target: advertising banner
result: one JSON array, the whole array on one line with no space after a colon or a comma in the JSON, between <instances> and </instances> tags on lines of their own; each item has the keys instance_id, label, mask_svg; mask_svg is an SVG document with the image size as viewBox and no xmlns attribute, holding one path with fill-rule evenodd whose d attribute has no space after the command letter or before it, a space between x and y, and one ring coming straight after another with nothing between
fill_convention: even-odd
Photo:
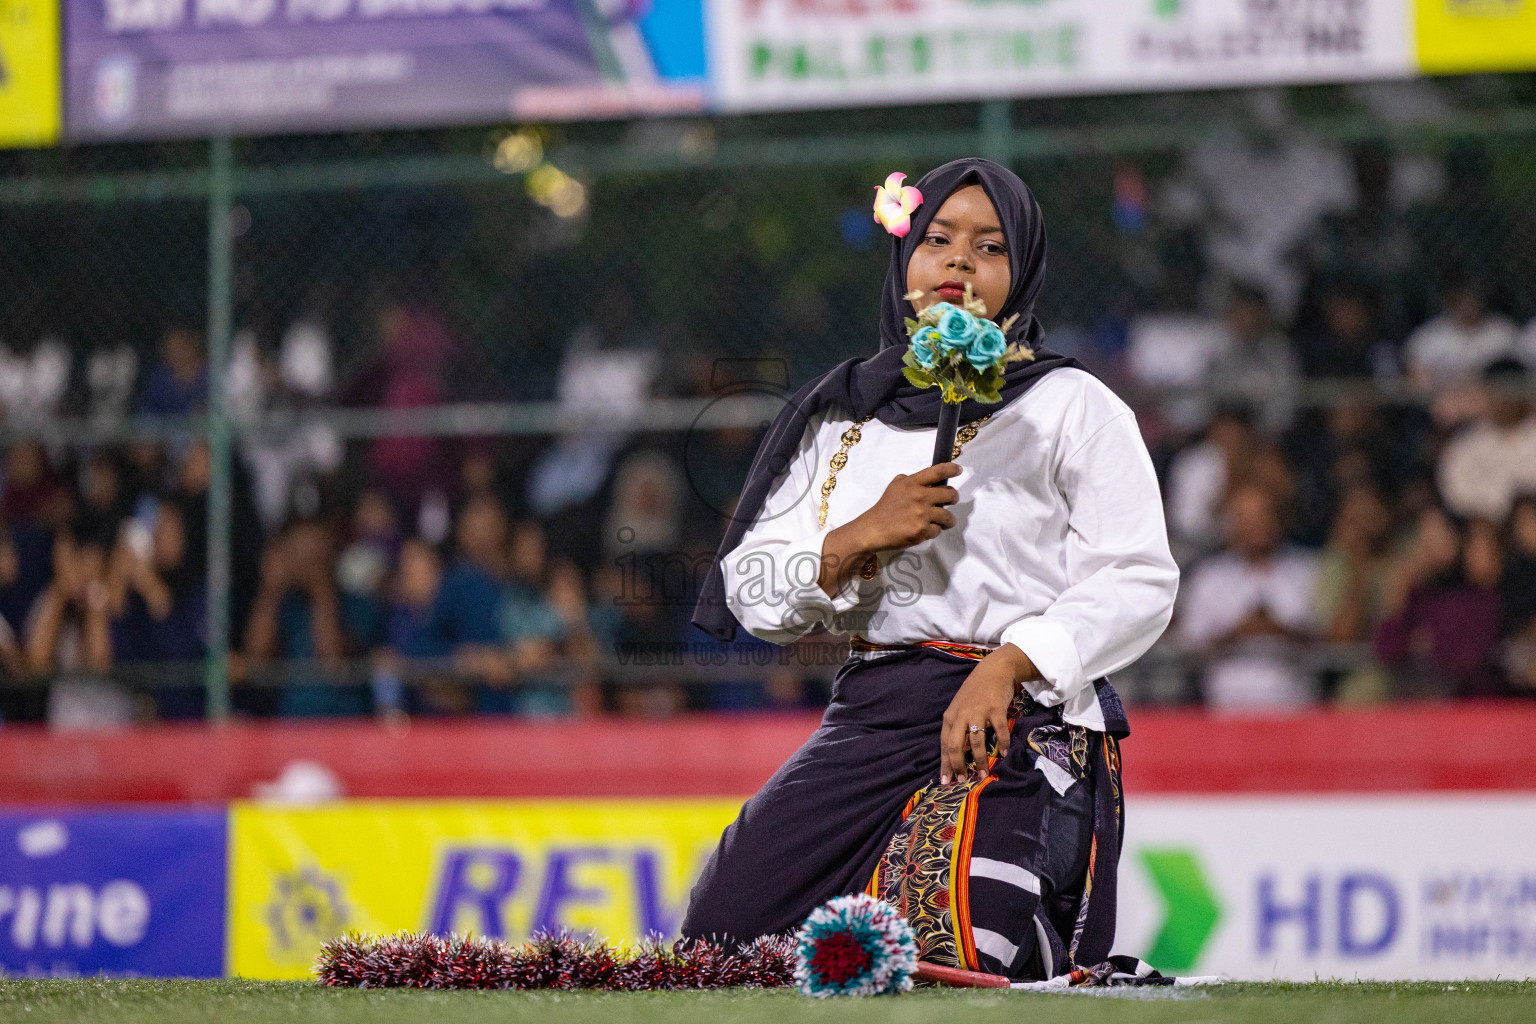
<instances>
[{"instance_id":1,"label":"advertising banner","mask_svg":"<svg viewBox=\"0 0 1536 1024\"><path fill-rule=\"evenodd\" d=\"M976 97L1326 81L1405 76L1413 73L1410 33L1403 0L1296 0L1284 3L1253 3L1246 0L873 0L708 0L711 71L718 105L726 110L930 101Z\"/></svg>"},{"instance_id":2,"label":"advertising banner","mask_svg":"<svg viewBox=\"0 0 1536 1024\"><path fill-rule=\"evenodd\" d=\"M238 803L231 809L230 971L239 977L307 978L321 942L350 928L376 933L400 930L461 931L516 940L561 927L620 940L677 933L692 882L740 806L740 800L661 801L357 802L310 810L285 810Z\"/></svg>"},{"instance_id":3,"label":"advertising banner","mask_svg":"<svg viewBox=\"0 0 1536 1024\"><path fill-rule=\"evenodd\" d=\"M1536 68L1536 0L1414 0L1419 64L1424 72L1449 74L1491 71L1512 71Z\"/></svg>"},{"instance_id":4,"label":"advertising banner","mask_svg":"<svg viewBox=\"0 0 1536 1024\"><path fill-rule=\"evenodd\" d=\"M1141 955L1164 971L1255 979L1524 978L1536 973L1536 799L1531 796L1132 798L1120 875L1119 951ZM740 802L732 799L655 801L363 802L310 810L275 810L237 804L232 813L230 972L260 978L306 978L320 942L349 928L377 933L397 930L466 931L520 940L537 930L564 927L617 940L676 935L691 884Z\"/></svg>"},{"instance_id":5,"label":"advertising banner","mask_svg":"<svg viewBox=\"0 0 1536 1024\"><path fill-rule=\"evenodd\" d=\"M57 0L0 0L0 147L49 145L57 139L60 127L61 101L59 26L60 14Z\"/></svg>"},{"instance_id":6,"label":"advertising banner","mask_svg":"<svg viewBox=\"0 0 1536 1024\"><path fill-rule=\"evenodd\" d=\"M67 0L67 126L71 137L93 139L287 129L306 130L625 114L702 108L704 69L701 0L324 0Z\"/></svg>"},{"instance_id":7,"label":"advertising banner","mask_svg":"<svg viewBox=\"0 0 1536 1024\"><path fill-rule=\"evenodd\" d=\"M1252 979L1400 979L1527 978L1536 976L1536 797L1460 795L1440 798L1398 796L1156 799L1129 802L1128 841L1120 869L1121 915L1116 945L1145 957L1161 970Z\"/></svg>"},{"instance_id":8,"label":"advertising banner","mask_svg":"<svg viewBox=\"0 0 1536 1024\"><path fill-rule=\"evenodd\" d=\"M222 810L41 813L0 812L0 967L9 976L68 977L96 975L220 977L224 972L226 820Z\"/></svg>"}]
</instances>

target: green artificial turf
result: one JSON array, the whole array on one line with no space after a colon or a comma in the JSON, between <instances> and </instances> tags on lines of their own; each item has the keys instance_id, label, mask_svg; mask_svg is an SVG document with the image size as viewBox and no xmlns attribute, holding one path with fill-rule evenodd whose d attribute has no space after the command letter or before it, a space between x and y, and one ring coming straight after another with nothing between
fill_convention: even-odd
<instances>
[{"instance_id":1,"label":"green artificial turf","mask_svg":"<svg viewBox=\"0 0 1536 1024\"><path fill-rule=\"evenodd\" d=\"M1207 989L1124 989L1059 994L926 990L894 998L811 1000L788 990L634 994L586 993L514 993L328 990L309 983L159 980L0 980L0 1021L49 1024L217 1022L363 1024L528 1022L532 1024L586 1024L590 1022L792 1024L803 1022L918 1024L940 1021L962 1024L1048 1024L1052 1022L1155 1022L1159 1024L1211 1024L1227 1022L1375 1024L1381 1022L1474 1021L1483 1024L1536 1021L1536 982L1233 984Z\"/></svg>"}]
</instances>

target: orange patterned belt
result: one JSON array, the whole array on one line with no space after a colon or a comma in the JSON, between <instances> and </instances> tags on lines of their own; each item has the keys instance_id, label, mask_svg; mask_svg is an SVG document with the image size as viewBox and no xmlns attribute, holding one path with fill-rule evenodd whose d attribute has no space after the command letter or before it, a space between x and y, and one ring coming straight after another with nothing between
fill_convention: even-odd
<instances>
[{"instance_id":1,"label":"orange patterned belt","mask_svg":"<svg viewBox=\"0 0 1536 1024\"><path fill-rule=\"evenodd\" d=\"M858 653L879 652L895 652L909 650L916 648L926 648L936 650L959 657L979 661L991 652L990 648L969 644L964 644L941 640L928 640L911 643L891 644L876 644L856 634L850 640L851 651Z\"/></svg>"}]
</instances>

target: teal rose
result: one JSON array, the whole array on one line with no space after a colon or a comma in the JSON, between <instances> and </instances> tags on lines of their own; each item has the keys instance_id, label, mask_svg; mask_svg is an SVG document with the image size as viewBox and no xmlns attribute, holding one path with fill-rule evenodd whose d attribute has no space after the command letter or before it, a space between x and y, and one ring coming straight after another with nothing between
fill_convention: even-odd
<instances>
[{"instance_id":1,"label":"teal rose","mask_svg":"<svg viewBox=\"0 0 1536 1024\"><path fill-rule=\"evenodd\" d=\"M917 331L911 338L911 350L919 365L925 369L933 369L938 365L942 352L942 340L938 331L932 327L926 327Z\"/></svg>"},{"instance_id":2,"label":"teal rose","mask_svg":"<svg viewBox=\"0 0 1536 1024\"><path fill-rule=\"evenodd\" d=\"M945 307L937 322L937 330L943 342L944 348L949 351L966 351L977 336L979 325L977 320L971 313L943 302L940 307Z\"/></svg>"},{"instance_id":3,"label":"teal rose","mask_svg":"<svg viewBox=\"0 0 1536 1024\"><path fill-rule=\"evenodd\" d=\"M995 322L985 321L979 324L975 335L965 350L965 358L976 371L983 371L996 364L1001 360L1007 349L1007 341L1003 332Z\"/></svg>"}]
</instances>

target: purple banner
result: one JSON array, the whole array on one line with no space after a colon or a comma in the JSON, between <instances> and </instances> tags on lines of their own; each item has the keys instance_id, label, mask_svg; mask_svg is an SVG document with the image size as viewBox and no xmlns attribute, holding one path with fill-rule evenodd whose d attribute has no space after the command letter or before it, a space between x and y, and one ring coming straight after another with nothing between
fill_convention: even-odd
<instances>
[{"instance_id":1,"label":"purple banner","mask_svg":"<svg viewBox=\"0 0 1536 1024\"><path fill-rule=\"evenodd\" d=\"M227 835L226 812L221 808L46 812L11 809L0 812L0 976L68 977L97 975L220 977L224 972Z\"/></svg>"},{"instance_id":2,"label":"purple banner","mask_svg":"<svg viewBox=\"0 0 1536 1024\"><path fill-rule=\"evenodd\" d=\"M629 0L67 0L66 133L76 139L210 134L214 132L304 131L625 114L702 108L703 91L698 79L670 76L644 31L651 4Z\"/></svg>"}]
</instances>

